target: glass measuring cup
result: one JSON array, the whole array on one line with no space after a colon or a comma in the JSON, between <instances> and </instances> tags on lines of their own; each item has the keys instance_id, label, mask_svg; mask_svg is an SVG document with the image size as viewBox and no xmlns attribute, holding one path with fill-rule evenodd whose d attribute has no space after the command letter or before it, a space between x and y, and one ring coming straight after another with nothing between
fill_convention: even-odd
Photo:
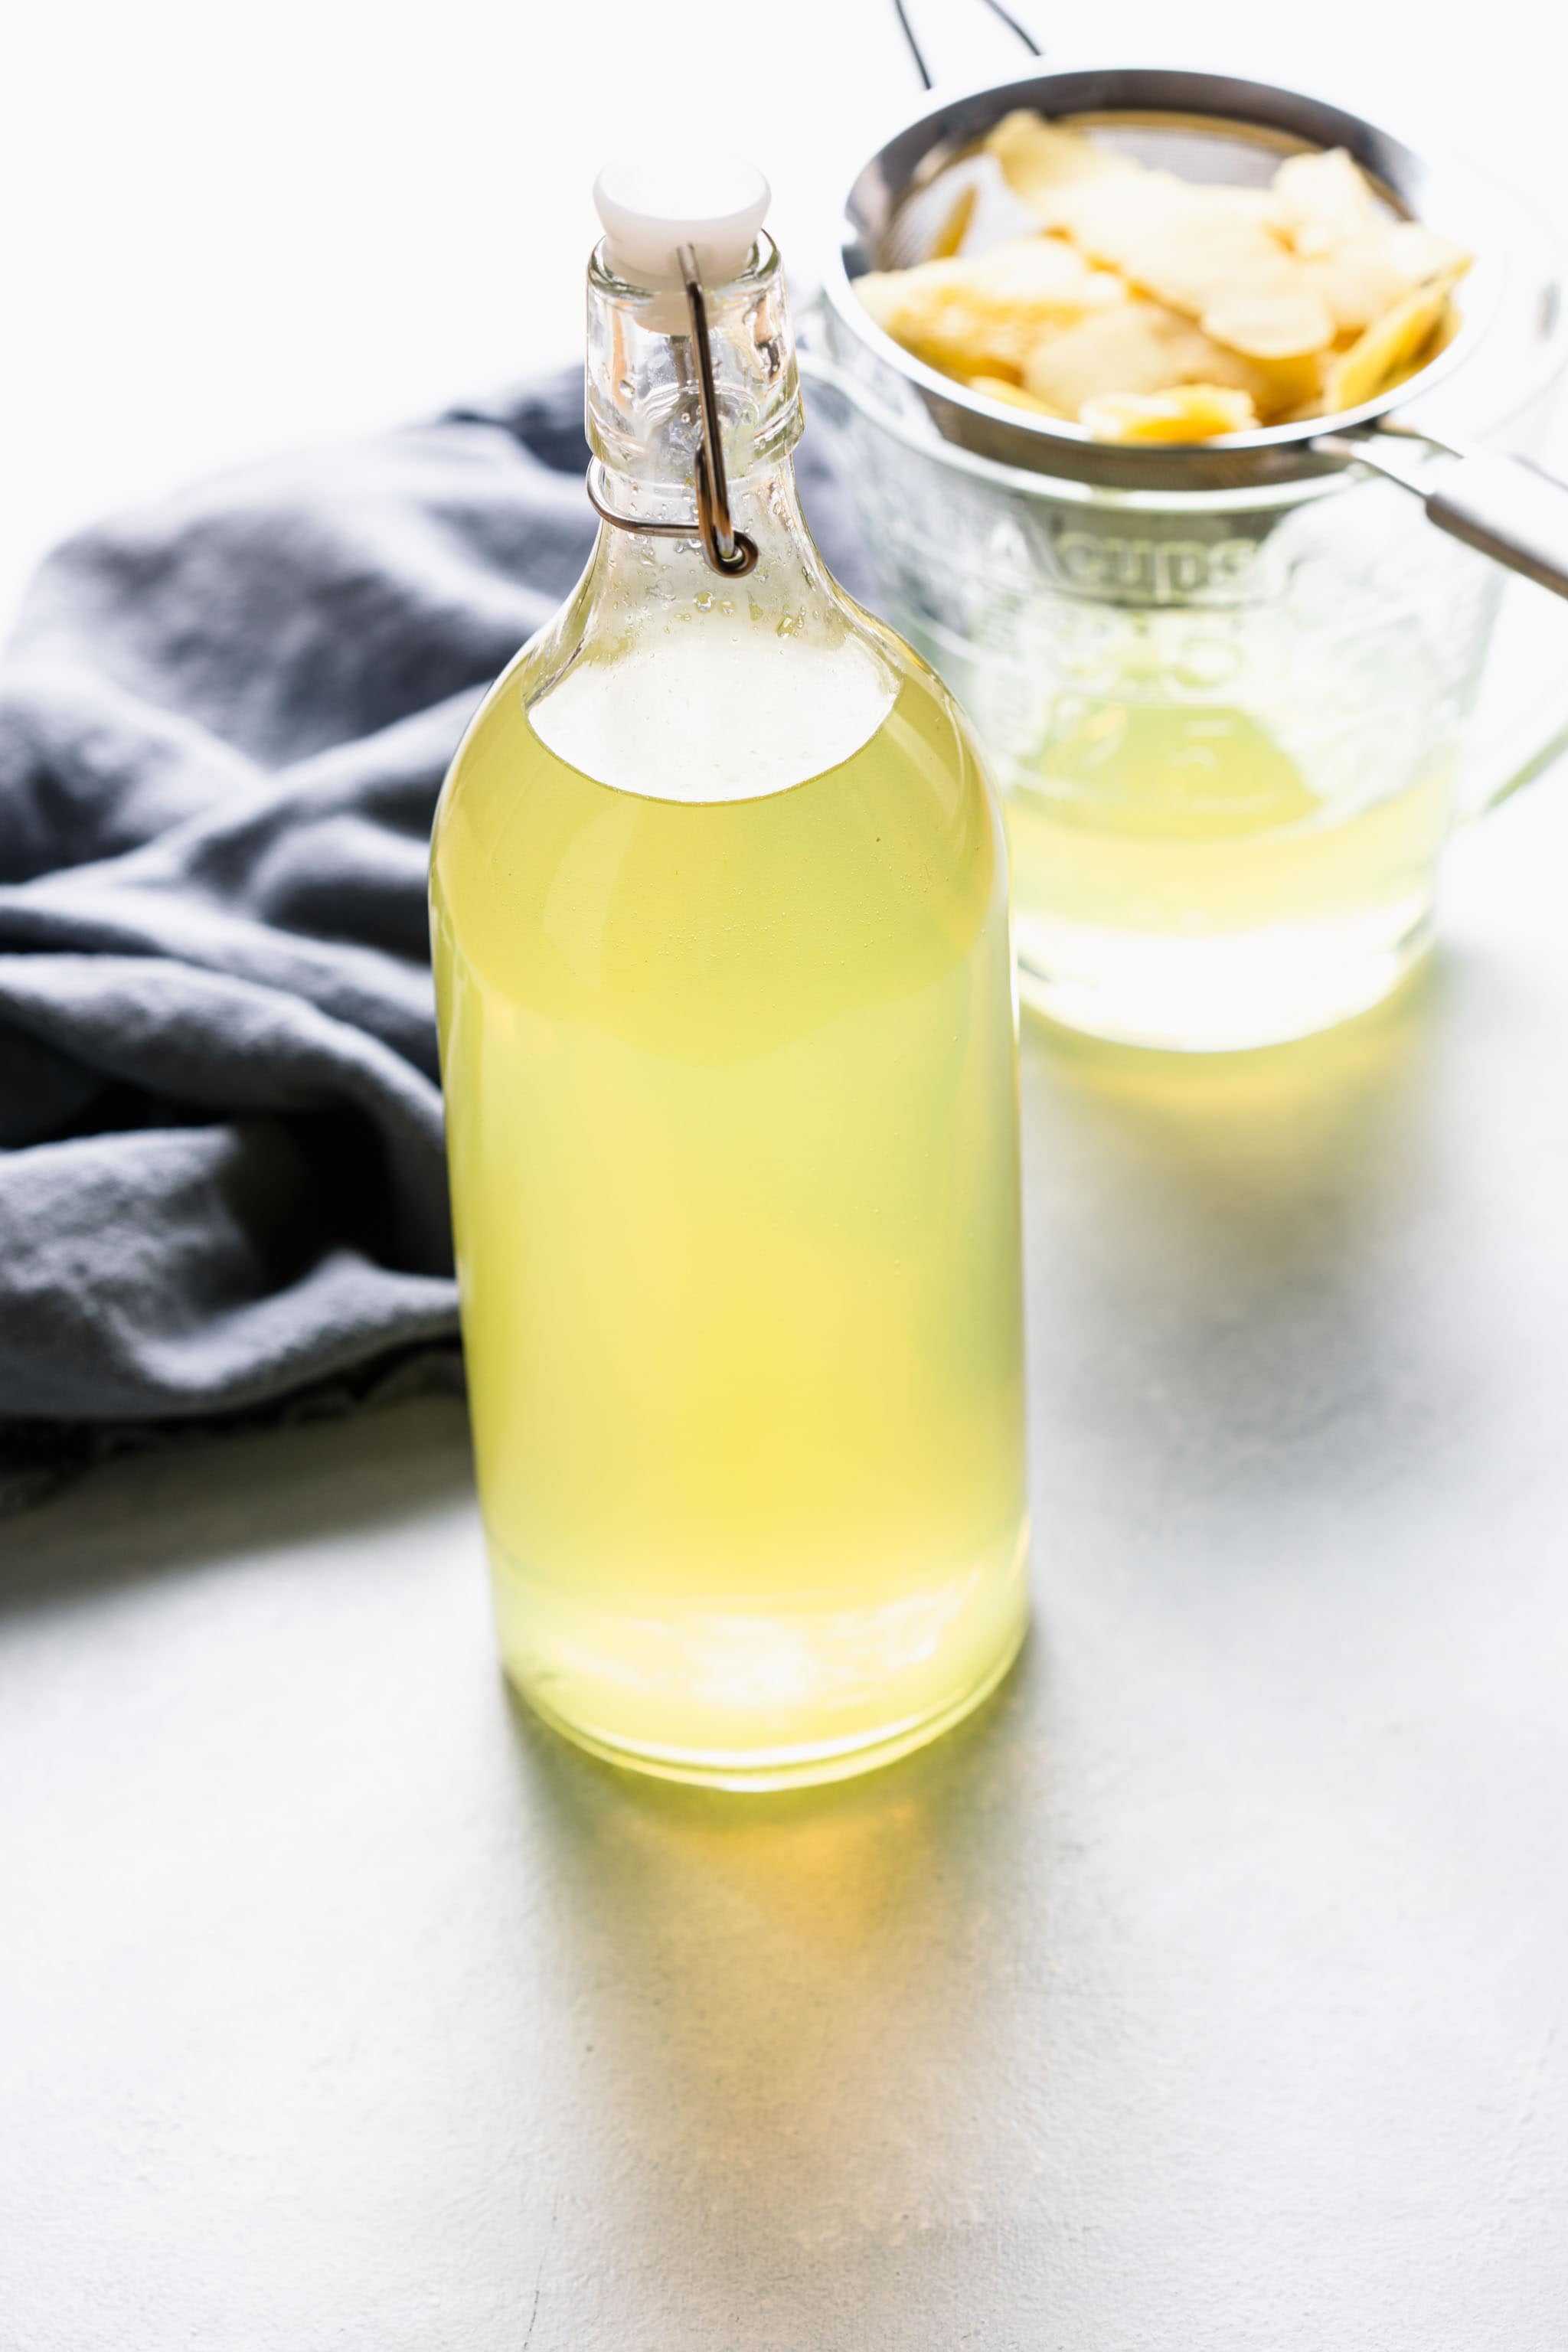
<instances>
[{"instance_id":1,"label":"glass measuring cup","mask_svg":"<svg viewBox=\"0 0 1568 2352\"><path fill-rule=\"evenodd\" d=\"M1077 120L1194 176L1265 179L1292 145L1359 142L1355 121L1299 96L1209 77L1110 70L1030 78L952 103L892 141L858 183L845 272L830 279L821 323L849 466L887 611L967 701L1005 786L1012 854L1015 935L1022 994L1054 1018L1126 1041L1205 1050L1262 1044L1322 1028L1378 1001L1428 944L1440 853L1457 818L1496 796L1568 731L1568 702L1514 719L1505 742L1481 745L1471 726L1501 596L1502 574L1471 547L1433 530L1412 487L1453 533L1431 453L1477 446L1539 454L1565 354L1555 249L1524 205L1457 166L1436 171L1384 134L1359 125L1363 163L1479 254L1462 332L1389 425L1356 415L1368 438L1322 427L1279 428L1198 449L1110 456L1070 426L1038 426L911 362L864 319L850 282L933 179L994 121L1017 104ZM1526 484L1523 537L1537 527L1529 476ZM1538 476L1543 512L1562 491Z\"/></svg>"}]
</instances>

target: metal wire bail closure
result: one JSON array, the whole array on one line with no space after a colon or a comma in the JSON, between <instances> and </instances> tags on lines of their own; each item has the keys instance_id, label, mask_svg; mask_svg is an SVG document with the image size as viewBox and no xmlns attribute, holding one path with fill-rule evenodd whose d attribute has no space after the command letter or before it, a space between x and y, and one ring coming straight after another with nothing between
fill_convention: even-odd
<instances>
[{"instance_id":1,"label":"metal wire bail closure","mask_svg":"<svg viewBox=\"0 0 1568 2352\"><path fill-rule=\"evenodd\" d=\"M604 523L636 535L700 540L710 568L731 580L748 575L756 566L760 554L752 538L732 527L705 300L693 247L685 244L676 250L682 274L697 371L701 436L695 457L694 470L697 512L693 519L658 522L627 516L612 509L596 486L595 476L603 471L596 460L589 468L586 482L588 499Z\"/></svg>"}]
</instances>

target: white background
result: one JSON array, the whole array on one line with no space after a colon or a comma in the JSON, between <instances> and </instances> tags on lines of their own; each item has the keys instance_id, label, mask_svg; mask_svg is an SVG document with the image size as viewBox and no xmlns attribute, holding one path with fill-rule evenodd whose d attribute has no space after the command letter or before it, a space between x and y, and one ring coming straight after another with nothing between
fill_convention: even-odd
<instances>
[{"instance_id":1,"label":"white background","mask_svg":"<svg viewBox=\"0 0 1568 2352\"><path fill-rule=\"evenodd\" d=\"M297 442L395 423L576 353L594 170L615 149L711 134L756 156L775 184L774 225L797 284L811 279L855 166L920 94L888 0L701 0L684 8L616 0L40 0L24 11L16 1L0 44L0 235L5 254L0 354L0 618L47 543L101 509L150 498L186 476ZM1295 81L1372 113L1465 144L1532 191L1568 230L1568 30L1558 0L1493 0L1464 13L1398 0L1316 0L1302 7L1125 1L1115 13L1015 1L1057 65L1106 59L1201 65ZM941 79L974 81L1027 62L977 0L910 0Z\"/></svg>"}]
</instances>

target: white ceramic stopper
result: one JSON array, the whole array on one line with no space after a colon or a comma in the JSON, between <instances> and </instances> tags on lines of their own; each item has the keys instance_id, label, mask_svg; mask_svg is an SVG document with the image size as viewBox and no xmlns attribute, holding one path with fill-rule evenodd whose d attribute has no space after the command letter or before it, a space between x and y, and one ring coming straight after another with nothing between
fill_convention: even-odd
<instances>
[{"instance_id":1,"label":"white ceramic stopper","mask_svg":"<svg viewBox=\"0 0 1568 2352\"><path fill-rule=\"evenodd\" d=\"M683 244L694 247L703 285L720 287L742 272L766 215L772 192L763 174L753 164L730 157L664 155L607 163L595 184L594 199L605 232L606 258L611 268L628 283L652 289L671 289L682 280L675 252Z\"/></svg>"}]
</instances>

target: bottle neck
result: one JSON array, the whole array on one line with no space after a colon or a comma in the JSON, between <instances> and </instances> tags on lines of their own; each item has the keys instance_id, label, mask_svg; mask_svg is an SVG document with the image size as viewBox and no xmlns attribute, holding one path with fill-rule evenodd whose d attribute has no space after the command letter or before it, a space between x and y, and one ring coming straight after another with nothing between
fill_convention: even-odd
<instances>
[{"instance_id":1,"label":"bottle neck","mask_svg":"<svg viewBox=\"0 0 1568 2352\"><path fill-rule=\"evenodd\" d=\"M697 362L686 297L680 289L651 291L626 285L608 271L601 247L589 267L587 292L587 431L606 501L617 513L654 523L675 522L696 515L695 468L702 435ZM789 456L802 430L801 400L783 273L776 249L764 235L738 279L705 291L709 349L720 418L731 521L759 546L759 574L822 572L800 512ZM605 526L600 561L616 577L684 577L695 565L716 593L726 587L723 576L708 566L697 541L633 535Z\"/></svg>"}]
</instances>

